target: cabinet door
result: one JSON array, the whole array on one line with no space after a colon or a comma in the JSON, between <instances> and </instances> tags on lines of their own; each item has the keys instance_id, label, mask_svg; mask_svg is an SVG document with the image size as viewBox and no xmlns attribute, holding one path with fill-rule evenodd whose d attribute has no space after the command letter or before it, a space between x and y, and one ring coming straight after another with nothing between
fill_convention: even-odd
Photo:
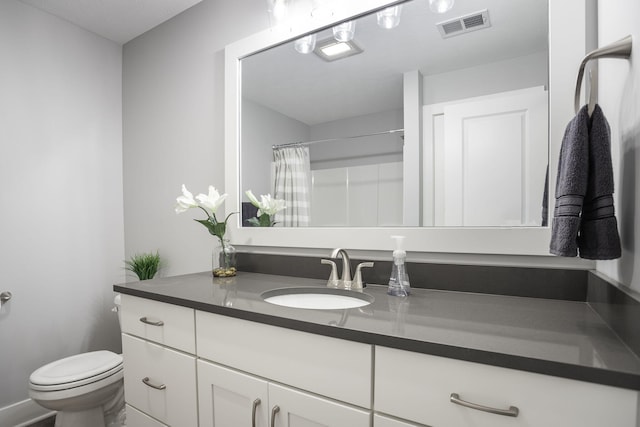
<instances>
[{"instance_id":1,"label":"cabinet door","mask_svg":"<svg viewBox=\"0 0 640 427\"><path fill-rule=\"evenodd\" d=\"M328 400L288 388L269 383L269 416L275 418L270 425L278 427L369 427L371 423L371 413L367 411L336 402Z\"/></svg>"},{"instance_id":2,"label":"cabinet door","mask_svg":"<svg viewBox=\"0 0 640 427\"><path fill-rule=\"evenodd\" d=\"M195 357L124 334L122 339L125 376L124 379L125 397L127 403L141 411L170 426L177 427L194 427L198 424L197 411L196 364Z\"/></svg>"},{"instance_id":3,"label":"cabinet door","mask_svg":"<svg viewBox=\"0 0 640 427\"><path fill-rule=\"evenodd\" d=\"M199 360L197 364L199 412L200 427L267 427L268 395L268 386L266 381L210 363Z\"/></svg>"}]
</instances>

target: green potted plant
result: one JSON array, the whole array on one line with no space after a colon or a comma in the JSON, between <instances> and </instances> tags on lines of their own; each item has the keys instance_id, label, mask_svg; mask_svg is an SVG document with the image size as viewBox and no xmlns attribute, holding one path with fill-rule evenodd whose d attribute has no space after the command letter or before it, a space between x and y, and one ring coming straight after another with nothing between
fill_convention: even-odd
<instances>
[{"instance_id":1,"label":"green potted plant","mask_svg":"<svg viewBox=\"0 0 640 427\"><path fill-rule=\"evenodd\" d=\"M125 269L134 273L141 281L152 279L158 271L160 267L160 257L158 252L154 253L145 253L132 255L130 259L125 261Z\"/></svg>"}]
</instances>

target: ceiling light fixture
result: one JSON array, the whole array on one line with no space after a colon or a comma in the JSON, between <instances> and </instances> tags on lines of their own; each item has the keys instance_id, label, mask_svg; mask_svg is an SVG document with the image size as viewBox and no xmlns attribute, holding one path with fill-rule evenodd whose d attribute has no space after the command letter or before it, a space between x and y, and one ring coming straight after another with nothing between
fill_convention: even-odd
<instances>
[{"instance_id":1,"label":"ceiling light fixture","mask_svg":"<svg viewBox=\"0 0 640 427\"><path fill-rule=\"evenodd\" d=\"M385 29L391 29L396 27L399 25L402 5L398 5L386 8L376 13L377 21L378 26Z\"/></svg>"},{"instance_id":2,"label":"ceiling light fixture","mask_svg":"<svg viewBox=\"0 0 640 427\"><path fill-rule=\"evenodd\" d=\"M448 11L452 8L454 4L454 0L429 0L429 6L432 11L436 13L444 13Z\"/></svg>"},{"instance_id":3,"label":"ceiling light fixture","mask_svg":"<svg viewBox=\"0 0 640 427\"><path fill-rule=\"evenodd\" d=\"M316 34L310 34L310 35L302 37L294 41L294 47L296 51L302 54L307 54L313 51L316 45Z\"/></svg>"},{"instance_id":4,"label":"ceiling light fixture","mask_svg":"<svg viewBox=\"0 0 640 427\"><path fill-rule=\"evenodd\" d=\"M318 42L314 51L314 53L324 60L329 62L355 55L363 52L363 50L352 40L345 42L341 42L337 41L333 38L329 38Z\"/></svg>"},{"instance_id":5,"label":"ceiling light fixture","mask_svg":"<svg viewBox=\"0 0 640 427\"><path fill-rule=\"evenodd\" d=\"M346 42L350 41L354 38L356 22L352 20L353 21L347 21L337 25L333 27L333 34L336 41L342 42Z\"/></svg>"}]
</instances>

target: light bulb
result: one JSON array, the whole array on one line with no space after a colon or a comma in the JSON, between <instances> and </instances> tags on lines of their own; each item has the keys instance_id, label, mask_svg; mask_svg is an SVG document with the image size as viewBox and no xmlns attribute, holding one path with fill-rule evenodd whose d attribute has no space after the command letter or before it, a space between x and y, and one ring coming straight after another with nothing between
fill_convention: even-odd
<instances>
[{"instance_id":1,"label":"light bulb","mask_svg":"<svg viewBox=\"0 0 640 427\"><path fill-rule=\"evenodd\" d=\"M316 34L312 34L307 36L300 38L294 41L294 47L296 51L302 54L307 54L313 51L315 47L316 43Z\"/></svg>"},{"instance_id":2,"label":"light bulb","mask_svg":"<svg viewBox=\"0 0 640 427\"><path fill-rule=\"evenodd\" d=\"M285 22L288 16L288 0L267 0L268 8L268 12L271 19L271 23L273 27L278 27L282 26Z\"/></svg>"},{"instance_id":3,"label":"light bulb","mask_svg":"<svg viewBox=\"0 0 640 427\"><path fill-rule=\"evenodd\" d=\"M344 42L350 41L354 38L355 30L355 25L356 25L355 21L348 21L337 25L333 27L333 33L334 37L337 41Z\"/></svg>"},{"instance_id":4,"label":"light bulb","mask_svg":"<svg viewBox=\"0 0 640 427\"><path fill-rule=\"evenodd\" d=\"M401 5L397 5L383 9L376 14L377 20L377 24L381 27L385 29L390 29L394 28L398 26L400 22Z\"/></svg>"},{"instance_id":5,"label":"light bulb","mask_svg":"<svg viewBox=\"0 0 640 427\"><path fill-rule=\"evenodd\" d=\"M431 10L436 13L444 13L448 11L452 8L454 4L454 0L429 0L429 5Z\"/></svg>"}]
</instances>

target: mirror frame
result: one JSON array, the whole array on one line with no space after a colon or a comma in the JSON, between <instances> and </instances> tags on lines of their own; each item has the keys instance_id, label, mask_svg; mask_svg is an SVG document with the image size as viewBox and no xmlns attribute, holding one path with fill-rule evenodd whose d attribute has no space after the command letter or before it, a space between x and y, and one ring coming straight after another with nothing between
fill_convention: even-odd
<instances>
[{"instance_id":1,"label":"mirror frame","mask_svg":"<svg viewBox=\"0 0 640 427\"><path fill-rule=\"evenodd\" d=\"M550 227L484 227L327 227L281 228L241 227L241 215L234 215L228 220L229 235L233 245L294 248L329 248L342 247L357 250L388 250L394 245L389 236L399 234L406 235L405 250L415 252L459 253L549 256ZM240 189L241 130L241 59L306 34L326 28L337 22L367 14L380 8L402 2L383 0L368 0L364 2L351 2L332 17L323 21L295 20L295 26L286 34L269 29L228 45L225 49L225 190L229 195L226 202L226 212L241 212L241 202L245 189ZM585 53L586 39L586 11L584 0L567 0L559 2L549 0L549 200L550 222L555 204L555 178L561 142L566 125L573 116L573 97L578 67ZM568 28L566 22L575 23Z\"/></svg>"}]
</instances>

